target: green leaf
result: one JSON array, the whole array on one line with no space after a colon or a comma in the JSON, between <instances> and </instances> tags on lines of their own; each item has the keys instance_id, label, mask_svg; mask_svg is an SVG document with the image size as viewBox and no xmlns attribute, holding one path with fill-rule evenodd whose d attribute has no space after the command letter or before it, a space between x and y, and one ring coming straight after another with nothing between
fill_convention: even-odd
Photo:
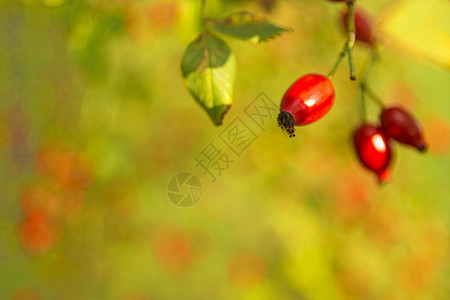
<instances>
[{"instance_id":1,"label":"green leaf","mask_svg":"<svg viewBox=\"0 0 450 300\"><path fill-rule=\"evenodd\" d=\"M223 120L224 116L231 107L236 75L236 61L235 56L232 51L224 41L207 32L204 32L188 45L181 62L181 69L184 79L185 84L192 95L195 99L207 112L215 125L221 125Z\"/></svg>"},{"instance_id":2,"label":"green leaf","mask_svg":"<svg viewBox=\"0 0 450 300\"><path fill-rule=\"evenodd\" d=\"M285 32L291 31L291 29L278 26L271 23L264 17L247 12L236 12L223 19L213 20L209 23L211 29L222 34L228 35L235 38L243 40L248 40L256 43L263 42L276 37Z\"/></svg>"}]
</instances>

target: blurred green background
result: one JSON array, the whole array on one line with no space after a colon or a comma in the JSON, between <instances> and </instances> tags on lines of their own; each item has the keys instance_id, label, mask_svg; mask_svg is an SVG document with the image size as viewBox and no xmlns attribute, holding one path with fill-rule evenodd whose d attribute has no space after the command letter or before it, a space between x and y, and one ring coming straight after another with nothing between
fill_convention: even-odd
<instances>
[{"instance_id":1,"label":"blurred green background","mask_svg":"<svg viewBox=\"0 0 450 300\"><path fill-rule=\"evenodd\" d=\"M272 21L295 30L270 42L257 45L225 38L237 56L238 72L234 103L222 126L216 128L184 88L179 66L185 48L200 30L200 1L188 0L3 0L0 4L0 194L0 299L391 299L450 299L449 239L450 212L450 73L450 2L443 0L363 1L359 4L375 16L383 42L382 57L370 77L371 85L387 103L399 103L408 107L422 122L431 150L424 154L396 145L392 181L382 186L357 161L350 142L353 129L361 122L357 84L349 81L347 65L343 64L334 79L337 103L322 121L299 129L294 140L281 133L275 121L256 133L259 137L213 183L196 164L194 158L237 117L245 116L244 108L262 92L277 104L291 83L306 72L328 73L345 38L338 23L343 4L315 0L279 1L208 1L208 17L220 17L241 9L267 15ZM197 175L202 183L202 194L197 204L183 209L168 200L167 186L171 178L182 171ZM356 45L355 62L359 70L369 54L367 47ZM376 106L369 106L371 120L375 120L379 112Z\"/></svg>"}]
</instances>

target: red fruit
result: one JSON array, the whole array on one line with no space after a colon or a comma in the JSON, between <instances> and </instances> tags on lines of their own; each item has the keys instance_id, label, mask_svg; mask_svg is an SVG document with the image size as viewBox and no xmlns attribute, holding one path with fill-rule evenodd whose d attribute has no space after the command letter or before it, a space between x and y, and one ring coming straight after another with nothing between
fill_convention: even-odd
<instances>
[{"instance_id":1,"label":"red fruit","mask_svg":"<svg viewBox=\"0 0 450 300\"><path fill-rule=\"evenodd\" d=\"M295 136L295 130L294 126L305 125L316 121L323 117L331 108L334 102L335 94L334 88L331 82L326 76L319 74L306 74L300 78L288 89L283 98L281 104L280 113L278 117L278 125L284 130L289 133L290 137Z\"/></svg>"},{"instance_id":2,"label":"red fruit","mask_svg":"<svg viewBox=\"0 0 450 300\"><path fill-rule=\"evenodd\" d=\"M371 46L375 45L375 38L373 32L372 18L368 14L367 12L359 8L355 8L355 29L356 37L355 35L356 40L367 44ZM348 21L349 13L347 9L342 16L342 23L346 32L348 27Z\"/></svg>"},{"instance_id":3,"label":"red fruit","mask_svg":"<svg viewBox=\"0 0 450 300\"><path fill-rule=\"evenodd\" d=\"M426 142L424 138L422 128L415 118L411 114L405 110L399 107L392 107L383 110L380 116L381 123L381 127L384 133L389 137L403 144L412 146L416 148L420 151L425 151L427 147Z\"/></svg>"},{"instance_id":4,"label":"red fruit","mask_svg":"<svg viewBox=\"0 0 450 300\"><path fill-rule=\"evenodd\" d=\"M388 180L390 176L390 172L388 168L391 161L391 149L387 138L381 129L369 124L363 124L354 132L354 145L360 162L367 168L377 174L378 178L381 182Z\"/></svg>"}]
</instances>

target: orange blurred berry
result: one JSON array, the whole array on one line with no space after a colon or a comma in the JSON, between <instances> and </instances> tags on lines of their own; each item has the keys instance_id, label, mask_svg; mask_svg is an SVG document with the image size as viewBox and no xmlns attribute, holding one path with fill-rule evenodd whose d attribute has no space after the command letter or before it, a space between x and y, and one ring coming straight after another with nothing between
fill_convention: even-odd
<instances>
[{"instance_id":1,"label":"orange blurred berry","mask_svg":"<svg viewBox=\"0 0 450 300\"><path fill-rule=\"evenodd\" d=\"M429 147L429 151L434 154L443 155L450 153L450 121L440 116L432 116L427 119L423 124L424 126L424 130L427 134Z\"/></svg>"},{"instance_id":2,"label":"orange blurred berry","mask_svg":"<svg viewBox=\"0 0 450 300\"><path fill-rule=\"evenodd\" d=\"M34 290L30 288L22 288L15 291L14 292L11 297L11 300L38 300L42 299L38 293Z\"/></svg>"},{"instance_id":3,"label":"orange blurred berry","mask_svg":"<svg viewBox=\"0 0 450 300\"><path fill-rule=\"evenodd\" d=\"M62 151L54 149L48 148L42 148L38 153L36 159L36 169L44 175L50 177L58 182L62 182L66 181L69 175L71 164L69 157Z\"/></svg>"},{"instance_id":4,"label":"orange blurred berry","mask_svg":"<svg viewBox=\"0 0 450 300\"><path fill-rule=\"evenodd\" d=\"M19 230L19 235L20 241L22 245L26 252L33 255L42 255L48 252L52 245L53 240L51 231L48 225L48 220L46 215L39 212L37 212L30 215L20 227Z\"/></svg>"},{"instance_id":5,"label":"orange blurred berry","mask_svg":"<svg viewBox=\"0 0 450 300\"><path fill-rule=\"evenodd\" d=\"M41 174L50 178L60 185L63 185L70 188L77 189L84 188L90 184L92 180L92 167L88 158L81 153L69 150L53 145L45 145L38 153L36 157L36 168Z\"/></svg>"},{"instance_id":6,"label":"orange blurred berry","mask_svg":"<svg viewBox=\"0 0 450 300\"><path fill-rule=\"evenodd\" d=\"M166 1L156 1L158 2L151 3L148 7L148 16L153 25L158 28L163 28L168 27L174 24L174 23L178 17L179 13L179 7L177 2L173 1L168 2Z\"/></svg>"},{"instance_id":7,"label":"orange blurred berry","mask_svg":"<svg viewBox=\"0 0 450 300\"><path fill-rule=\"evenodd\" d=\"M91 183L92 179L92 164L86 156L81 153L77 152L71 152L67 154L70 156L71 164L71 168L66 182L65 183L67 187L74 189L79 189L87 187Z\"/></svg>"},{"instance_id":8,"label":"orange blurred berry","mask_svg":"<svg viewBox=\"0 0 450 300\"><path fill-rule=\"evenodd\" d=\"M341 172L336 178L332 186L331 191L333 193L332 198L334 199L334 203L338 216L346 220L352 220L360 218L366 211L369 205L369 201L372 189L367 180L365 180L349 171L350 172Z\"/></svg>"},{"instance_id":9,"label":"orange blurred berry","mask_svg":"<svg viewBox=\"0 0 450 300\"><path fill-rule=\"evenodd\" d=\"M434 276L436 267L433 261L428 256L422 255L410 255L403 260L400 264L398 271L398 280L401 286L407 290L416 292L424 289L431 283Z\"/></svg>"},{"instance_id":10,"label":"orange blurred berry","mask_svg":"<svg viewBox=\"0 0 450 300\"><path fill-rule=\"evenodd\" d=\"M150 38L153 33L150 27L149 21L146 12L145 8L141 3L131 2L127 2L127 3L124 9L124 25L125 29L130 37L135 41L144 41Z\"/></svg>"},{"instance_id":11,"label":"orange blurred berry","mask_svg":"<svg viewBox=\"0 0 450 300\"><path fill-rule=\"evenodd\" d=\"M412 111L413 111L415 107L419 101L415 91L413 87L406 82L398 81L390 84L387 90L382 98L388 101L398 103Z\"/></svg>"},{"instance_id":12,"label":"orange blurred berry","mask_svg":"<svg viewBox=\"0 0 450 300\"><path fill-rule=\"evenodd\" d=\"M257 254L251 253L240 253L232 258L228 268L228 272L229 278L232 284L240 288L249 288L254 286L260 283L264 280L266 272L266 267L264 262Z\"/></svg>"},{"instance_id":13,"label":"orange blurred berry","mask_svg":"<svg viewBox=\"0 0 450 300\"><path fill-rule=\"evenodd\" d=\"M59 208L57 203L56 198L52 192L42 187L33 184L25 187L22 193L21 198L21 206L24 213L28 216L36 212L44 213L50 216L57 214Z\"/></svg>"},{"instance_id":14,"label":"orange blurred berry","mask_svg":"<svg viewBox=\"0 0 450 300\"><path fill-rule=\"evenodd\" d=\"M194 258L190 239L185 231L178 229L163 228L159 230L155 235L153 241L153 250L159 264L164 271L172 275L180 275L186 272L191 267Z\"/></svg>"}]
</instances>

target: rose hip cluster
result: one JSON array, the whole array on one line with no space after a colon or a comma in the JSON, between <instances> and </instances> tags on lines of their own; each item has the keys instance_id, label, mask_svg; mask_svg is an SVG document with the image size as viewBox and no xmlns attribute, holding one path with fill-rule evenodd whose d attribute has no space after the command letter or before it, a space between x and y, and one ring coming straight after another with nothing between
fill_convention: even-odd
<instances>
[{"instance_id":1,"label":"rose hip cluster","mask_svg":"<svg viewBox=\"0 0 450 300\"><path fill-rule=\"evenodd\" d=\"M364 123L359 126L354 133L354 146L359 160L366 168L374 172L377 176L380 182L384 182L390 178L390 167L393 155L392 146L392 139L402 144L414 147L423 153L427 147L421 126L413 116L407 111L400 107L394 106L383 110L380 116L380 123L376 125L368 123Z\"/></svg>"},{"instance_id":2,"label":"rose hip cluster","mask_svg":"<svg viewBox=\"0 0 450 300\"><path fill-rule=\"evenodd\" d=\"M311 123L320 119L331 109L334 103L335 93L334 88L329 78L321 74L307 74L298 79L287 91L284 96L281 103L281 111L278 117L278 123L281 128L288 133L290 137L295 137L295 126L304 125ZM360 42L373 47L376 43L376 39L374 37L372 27L372 21L366 12L358 8L355 12L354 16L355 34L355 39ZM349 14L347 9L342 14L342 21L345 29L347 29ZM350 3L355 1L349 0L330 0L334 2L341 2Z\"/></svg>"},{"instance_id":3,"label":"rose hip cluster","mask_svg":"<svg viewBox=\"0 0 450 300\"><path fill-rule=\"evenodd\" d=\"M356 130L354 134L354 145L358 159L365 167L376 174L380 182L390 179L390 167L393 155L392 146L393 140L405 145L413 146L423 153L427 147L420 124L416 120L406 109L396 106L387 108L383 106L378 125L364 122ZM333 85L330 79L334 73L336 65L328 76L313 73L304 75L292 84L283 96L278 117L278 125L291 137L295 137L295 126L307 125L320 119L328 113L334 104L335 92ZM349 36L347 42L350 40L351 32L349 20L349 15L354 16L354 39L372 48L372 51L376 51L377 40L373 34L372 21L368 14L360 8L355 9L355 0L329 0L335 2L345 2L348 9L342 13L343 24ZM359 86L364 87L366 78L363 78ZM350 57L351 48L344 48ZM338 66L343 56L342 54L336 66Z\"/></svg>"}]
</instances>

